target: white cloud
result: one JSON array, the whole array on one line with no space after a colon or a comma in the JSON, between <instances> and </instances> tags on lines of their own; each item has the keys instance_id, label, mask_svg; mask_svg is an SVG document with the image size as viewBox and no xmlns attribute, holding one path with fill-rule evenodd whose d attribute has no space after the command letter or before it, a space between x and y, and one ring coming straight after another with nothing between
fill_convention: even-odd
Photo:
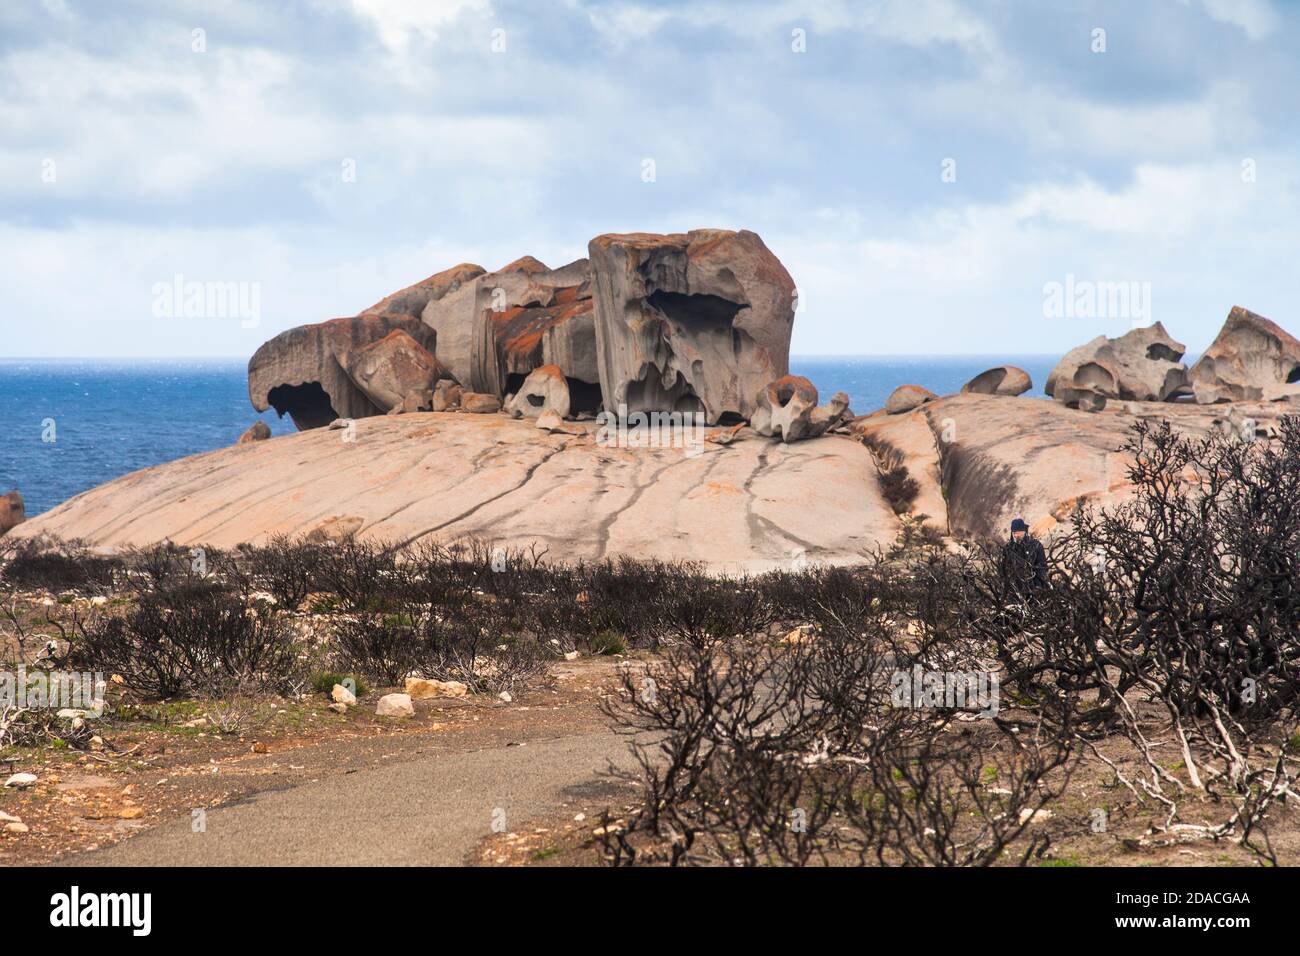
<instances>
[{"instance_id":1,"label":"white cloud","mask_svg":"<svg viewBox=\"0 0 1300 956\"><path fill-rule=\"evenodd\" d=\"M1251 40L1258 40L1273 32L1278 25L1278 17L1268 0L1202 0L1206 11L1213 19L1240 27Z\"/></svg>"},{"instance_id":2,"label":"white cloud","mask_svg":"<svg viewBox=\"0 0 1300 956\"><path fill-rule=\"evenodd\" d=\"M382 43L395 55L406 56L414 39L426 43L436 40L441 30L467 11L481 13L491 9L489 0L349 0L355 12L371 23Z\"/></svg>"}]
</instances>

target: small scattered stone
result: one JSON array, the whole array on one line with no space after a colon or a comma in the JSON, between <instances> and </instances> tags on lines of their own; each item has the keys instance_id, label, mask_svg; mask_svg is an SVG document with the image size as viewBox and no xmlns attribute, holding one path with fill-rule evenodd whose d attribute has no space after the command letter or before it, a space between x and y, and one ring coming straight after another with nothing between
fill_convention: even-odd
<instances>
[{"instance_id":1,"label":"small scattered stone","mask_svg":"<svg viewBox=\"0 0 1300 956\"><path fill-rule=\"evenodd\" d=\"M1021 810L1019 816L1019 824L1032 823L1039 823L1044 822L1052 818L1053 812L1047 809L1033 809L1026 807Z\"/></svg>"},{"instance_id":2,"label":"small scattered stone","mask_svg":"<svg viewBox=\"0 0 1300 956\"><path fill-rule=\"evenodd\" d=\"M577 660L580 656L580 652L576 650L565 653L564 658L567 661L572 661Z\"/></svg>"},{"instance_id":3,"label":"small scattered stone","mask_svg":"<svg viewBox=\"0 0 1300 956\"><path fill-rule=\"evenodd\" d=\"M139 819L144 813L143 807L135 806L130 806L122 809L118 814L119 818L125 820Z\"/></svg>"},{"instance_id":4,"label":"small scattered stone","mask_svg":"<svg viewBox=\"0 0 1300 956\"><path fill-rule=\"evenodd\" d=\"M251 752L255 754L265 754L269 752L266 744L260 741L252 743Z\"/></svg>"},{"instance_id":5,"label":"small scattered stone","mask_svg":"<svg viewBox=\"0 0 1300 956\"><path fill-rule=\"evenodd\" d=\"M20 821L7 823L5 826L6 831L18 834L29 832L29 827Z\"/></svg>"},{"instance_id":6,"label":"small scattered stone","mask_svg":"<svg viewBox=\"0 0 1300 956\"><path fill-rule=\"evenodd\" d=\"M507 691L502 691L498 696L500 700L506 703L510 703L513 699L511 694Z\"/></svg>"},{"instance_id":7,"label":"small scattered stone","mask_svg":"<svg viewBox=\"0 0 1300 956\"><path fill-rule=\"evenodd\" d=\"M340 702L336 702L329 705L328 709L339 714L345 714L348 709L348 705Z\"/></svg>"}]
</instances>

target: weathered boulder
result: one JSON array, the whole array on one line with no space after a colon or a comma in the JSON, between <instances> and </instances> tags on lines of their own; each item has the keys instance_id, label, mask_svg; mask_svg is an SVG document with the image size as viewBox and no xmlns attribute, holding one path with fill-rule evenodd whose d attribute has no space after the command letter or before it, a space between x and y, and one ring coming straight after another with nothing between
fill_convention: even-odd
<instances>
[{"instance_id":1,"label":"weathered boulder","mask_svg":"<svg viewBox=\"0 0 1300 956\"><path fill-rule=\"evenodd\" d=\"M853 418L849 403L849 396L843 391L835 393L827 403L816 408L809 415L809 438L821 435L843 423L849 422Z\"/></svg>"},{"instance_id":2,"label":"weathered boulder","mask_svg":"<svg viewBox=\"0 0 1300 956\"><path fill-rule=\"evenodd\" d=\"M21 494L17 490L13 490L0 497L0 535L2 535L25 520L25 504Z\"/></svg>"},{"instance_id":3,"label":"weathered boulder","mask_svg":"<svg viewBox=\"0 0 1300 956\"><path fill-rule=\"evenodd\" d=\"M1234 306L1219 333L1191 370L1190 376L1196 401L1202 404L1281 397L1300 381L1300 342L1273 322L1239 306Z\"/></svg>"},{"instance_id":4,"label":"weathered boulder","mask_svg":"<svg viewBox=\"0 0 1300 956\"><path fill-rule=\"evenodd\" d=\"M435 385L432 398L432 411L440 412L459 407L463 393L463 387L449 379L442 379Z\"/></svg>"},{"instance_id":5,"label":"weathered boulder","mask_svg":"<svg viewBox=\"0 0 1300 956\"><path fill-rule=\"evenodd\" d=\"M502 400L495 395L473 392L464 392L461 397L460 407L465 412L477 414L488 414L497 412L502 409Z\"/></svg>"},{"instance_id":6,"label":"weathered boulder","mask_svg":"<svg viewBox=\"0 0 1300 956\"><path fill-rule=\"evenodd\" d=\"M414 389L406 394L400 405L394 405L389 414L398 413L410 413L433 410L433 389Z\"/></svg>"},{"instance_id":7,"label":"weathered boulder","mask_svg":"<svg viewBox=\"0 0 1300 956\"><path fill-rule=\"evenodd\" d=\"M1099 336L1067 353L1048 376L1044 392L1069 406L1087 409L1096 404L1096 398L1147 401L1167 401L1191 393L1187 367L1180 361L1185 351L1185 346L1171 338L1160 322L1148 327L1136 329L1116 338Z\"/></svg>"},{"instance_id":8,"label":"weathered boulder","mask_svg":"<svg viewBox=\"0 0 1300 956\"><path fill-rule=\"evenodd\" d=\"M961 393L1018 396L1032 388L1032 380L1028 373L1016 366L1002 365L988 369L968 381L961 389Z\"/></svg>"},{"instance_id":9,"label":"weathered boulder","mask_svg":"<svg viewBox=\"0 0 1300 956\"><path fill-rule=\"evenodd\" d=\"M507 406L507 410L519 417L537 418L544 411L553 410L561 419L569 415L571 402L568 383L560 367L556 365L544 365L533 370L525 379Z\"/></svg>"},{"instance_id":10,"label":"weathered boulder","mask_svg":"<svg viewBox=\"0 0 1300 956\"><path fill-rule=\"evenodd\" d=\"M250 359L248 372L250 401L258 412L274 407L279 415L289 414L299 429L321 427L338 418L360 418L384 413L390 405L378 406L352 379L341 363L341 358L398 330L404 331L430 353L436 354L436 334L416 318L373 314L296 327L278 335L262 345Z\"/></svg>"},{"instance_id":11,"label":"weathered boulder","mask_svg":"<svg viewBox=\"0 0 1300 956\"><path fill-rule=\"evenodd\" d=\"M463 263L438 273L388 296L363 311L361 315L385 315L416 318L420 318L429 303L439 301L485 273L483 267L475 264Z\"/></svg>"},{"instance_id":12,"label":"weathered boulder","mask_svg":"<svg viewBox=\"0 0 1300 956\"><path fill-rule=\"evenodd\" d=\"M432 390L437 381L451 376L433 354L405 331L398 329L380 339L342 355L342 363L350 378L375 406L387 410L400 405L409 394Z\"/></svg>"},{"instance_id":13,"label":"weathered boulder","mask_svg":"<svg viewBox=\"0 0 1300 956\"><path fill-rule=\"evenodd\" d=\"M894 389L886 400L884 408L888 414L897 414L911 410L938 397L931 391L921 386L912 384L905 384Z\"/></svg>"},{"instance_id":14,"label":"weathered boulder","mask_svg":"<svg viewBox=\"0 0 1300 956\"><path fill-rule=\"evenodd\" d=\"M237 440L237 444L245 444L250 442L268 440L271 436L271 431L266 422L259 420L247 429Z\"/></svg>"},{"instance_id":15,"label":"weathered boulder","mask_svg":"<svg viewBox=\"0 0 1300 956\"><path fill-rule=\"evenodd\" d=\"M811 437L813 432L812 417L818 402L817 388L804 376L786 375L772 382L761 391L751 423L755 431L766 437L780 437L787 443Z\"/></svg>"},{"instance_id":16,"label":"weathered boulder","mask_svg":"<svg viewBox=\"0 0 1300 956\"><path fill-rule=\"evenodd\" d=\"M469 688L463 682L409 677L405 681L404 690L411 700L424 700L442 697L451 698L466 697Z\"/></svg>"},{"instance_id":17,"label":"weathered boulder","mask_svg":"<svg viewBox=\"0 0 1300 956\"><path fill-rule=\"evenodd\" d=\"M341 684L336 683L332 687L330 696L333 702L346 705L352 705L357 703L357 698L351 689Z\"/></svg>"},{"instance_id":18,"label":"weathered boulder","mask_svg":"<svg viewBox=\"0 0 1300 956\"><path fill-rule=\"evenodd\" d=\"M640 233L596 236L588 245L595 302L595 326L601 388L605 409L617 413L624 405L629 413L658 411L704 413L707 423L754 416L762 389L788 373L789 346L794 314L794 285L787 271L756 234L748 231L697 230L667 235Z\"/></svg>"}]
</instances>

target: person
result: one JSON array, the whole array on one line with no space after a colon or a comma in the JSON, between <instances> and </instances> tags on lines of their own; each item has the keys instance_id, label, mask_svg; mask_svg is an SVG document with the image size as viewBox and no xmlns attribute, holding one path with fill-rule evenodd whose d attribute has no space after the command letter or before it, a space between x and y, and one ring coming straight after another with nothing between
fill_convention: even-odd
<instances>
[{"instance_id":1,"label":"person","mask_svg":"<svg viewBox=\"0 0 1300 956\"><path fill-rule=\"evenodd\" d=\"M1011 522L1011 538L1003 547L1001 565L1001 571L1013 590L1023 598L1035 591L1045 588L1048 584L1046 556L1043 546L1038 540L1029 534L1027 523L1020 517Z\"/></svg>"}]
</instances>

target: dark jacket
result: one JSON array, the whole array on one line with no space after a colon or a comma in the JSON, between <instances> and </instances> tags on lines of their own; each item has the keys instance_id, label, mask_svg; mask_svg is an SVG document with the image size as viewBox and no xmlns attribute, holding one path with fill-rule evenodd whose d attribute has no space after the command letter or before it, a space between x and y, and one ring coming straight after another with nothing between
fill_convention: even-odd
<instances>
[{"instance_id":1,"label":"dark jacket","mask_svg":"<svg viewBox=\"0 0 1300 956\"><path fill-rule=\"evenodd\" d=\"M1001 572L1012 589L1023 596L1029 593L1046 587L1048 583L1047 563L1043 546L1037 539L1027 534L1019 542L1012 538L1004 545L1001 558Z\"/></svg>"}]
</instances>

